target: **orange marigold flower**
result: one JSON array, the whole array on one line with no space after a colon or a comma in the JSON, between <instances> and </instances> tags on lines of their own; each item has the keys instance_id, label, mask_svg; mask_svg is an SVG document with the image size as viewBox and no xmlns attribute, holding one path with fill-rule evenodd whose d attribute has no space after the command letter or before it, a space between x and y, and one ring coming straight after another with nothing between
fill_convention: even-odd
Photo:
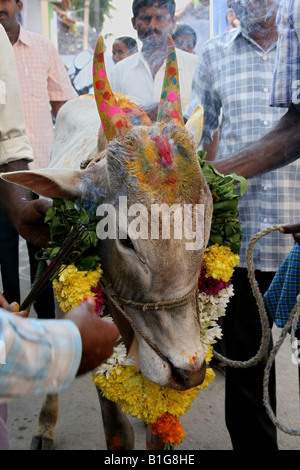
<instances>
[{"instance_id":1,"label":"orange marigold flower","mask_svg":"<svg viewBox=\"0 0 300 470\"><path fill-rule=\"evenodd\" d=\"M178 418L174 416L167 412L160 416L154 424L151 425L151 429L153 434L157 435L161 438L164 443L168 443L173 446L177 446L182 442L185 437L185 434L182 426L180 423Z\"/></svg>"}]
</instances>

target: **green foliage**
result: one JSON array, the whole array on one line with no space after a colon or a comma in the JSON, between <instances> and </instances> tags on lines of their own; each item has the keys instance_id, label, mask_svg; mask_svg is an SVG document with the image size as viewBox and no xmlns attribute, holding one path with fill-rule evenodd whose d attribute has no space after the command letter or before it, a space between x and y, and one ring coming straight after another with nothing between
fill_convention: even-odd
<instances>
[{"instance_id":1,"label":"green foliage","mask_svg":"<svg viewBox=\"0 0 300 470\"><path fill-rule=\"evenodd\" d=\"M49 224L51 237L47 254L51 261L55 258L63 245L74 230L74 228L80 226L84 228L76 242L71 254L64 262L64 264L70 264L74 262L76 266L79 270L91 270L97 267L100 259L97 253L97 247L99 240L96 234L96 227L97 223L96 216L96 207L84 201L80 201L76 199L66 199L54 198L52 207L48 211L46 215L45 222Z\"/></svg>"},{"instance_id":2,"label":"green foliage","mask_svg":"<svg viewBox=\"0 0 300 470\"><path fill-rule=\"evenodd\" d=\"M238 205L239 197L243 195L247 188L247 183L245 179L235 174L228 175L224 175L220 173L214 168L212 164L206 164L206 153L199 150L198 155L199 161L202 171L211 191L213 202L213 214L209 246L217 243L220 245L229 246L233 253L239 254L242 234L240 223L238 219L239 214L238 209ZM239 192L237 187L240 187Z\"/></svg>"}]
</instances>

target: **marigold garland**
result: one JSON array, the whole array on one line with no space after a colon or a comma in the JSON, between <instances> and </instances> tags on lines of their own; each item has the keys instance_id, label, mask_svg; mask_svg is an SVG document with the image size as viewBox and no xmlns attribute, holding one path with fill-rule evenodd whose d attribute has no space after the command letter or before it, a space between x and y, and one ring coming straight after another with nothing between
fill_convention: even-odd
<instances>
[{"instance_id":1,"label":"marigold garland","mask_svg":"<svg viewBox=\"0 0 300 470\"><path fill-rule=\"evenodd\" d=\"M197 395L199 390L207 388L216 375L211 368L207 368L204 382L200 385L188 390L180 391L158 385L148 380L132 363L123 363L126 352L124 345L124 351L119 350L117 354L108 361L108 364L102 364L93 376L92 380L96 386L100 389L103 396L119 404L123 412L140 419L149 425L154 424L160 416L167 412L178 418L182 416L187 412ZM211 358L212 354L211 348L205 356L208 363Z\"/></svg>"},{"instance_id":2,"label":"marigold garland","mask_svg":"<svg viewBox=\"0 0 300 470\"><path fill-rule=\"evenodd\" d=\"M239 262L239 255L232 253L230 247L226 246L219 246L219 244L215 244L207 248L203 256L203 267L205 268L207 277L211 277L217 280L220 280L227 283L231 279L234 269Z\"/></svg>"},{"instance_id":3,"label":"marigold garland","mask_svg":"<svg viewBox=\"0 0 300 470\"><path fill-rule=\"evenodd\" d=\"M98 286L102 273L100 265L94 271L81 271L73 264L67 266L63 266L60 273L57 278L53 280L53 287L61 308L64 313L66 313L80 304L85 297L89 295L96 298L96 292L92 290Z\"/></svg>"},{"instance_id":4,"label":"marigold garland","mask_svg":"<svg viewBox=\"0 0 300 470\"><path fill-rule=\"evenodd\" d=\"M151 427L152 433L156 435L161 436L160 437L164 443L172 447L179 445L185 437L185 434L182 426L179 421L179 419L171 415L171 414L167 412L157 419L157 420Z\"/></svg>"}]
</instances>

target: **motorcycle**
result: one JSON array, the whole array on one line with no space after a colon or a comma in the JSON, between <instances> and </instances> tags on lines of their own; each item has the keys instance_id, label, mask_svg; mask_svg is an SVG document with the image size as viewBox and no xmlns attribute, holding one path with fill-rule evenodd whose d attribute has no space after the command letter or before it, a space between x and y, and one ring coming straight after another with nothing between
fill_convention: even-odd
<instances>
[{"instance_id":1,"label":"motorcycle","mask_svg":"<svg viewBox=\"0 0 300 470\"><path fill-rule=\"evenodd\" d=\"M89 94L90 90L93 86L92 82L88 85L81 86L80 83L86 83L86 77L87 75L90 81L91 74L92 58L92 53L87 50L82 50L75 55L73 59L73 63L74 71L68 75L75 90L78 95ZM79 73L83 71L89 64L91 66L86 70L87 74L81 74L81 77L78 77ZM76 78L82 78L76 84Z\"/></svg>"}]
</instances>

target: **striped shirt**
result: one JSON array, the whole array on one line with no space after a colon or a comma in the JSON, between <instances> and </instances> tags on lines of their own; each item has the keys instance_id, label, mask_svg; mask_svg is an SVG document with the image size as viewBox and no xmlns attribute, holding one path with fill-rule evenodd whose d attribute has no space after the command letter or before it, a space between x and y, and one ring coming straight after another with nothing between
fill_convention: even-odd
<instances>
[{"instance_id":1,"label":"striped shirt","mask_svg":"<svg viewBox=\"0 0 300 470\"><path fill-rule=\"evenodd\" d=\"M299 65L300 61L300 0L288 0L280 3L276 21L278 30L278 50L273 81L273 87L270 100L270 105L275 106L288 107L291 103L300 104L300 69Z\"/></svg>"},{"instance_id":2,"label":"striped shirt","mask_svg":"<svg viewBox=\"0 0 300 470\"><path fill-rule=\"evenodd\" d=\"M30 394L57 393L68 387L75 377L81 360L82 346L80 334L75 324L69 320L45 320L25 319L0 308L0 402L8 399Z\"/></svg>"},{"instance_id":3,"label":"striped shirt","mask_svg":"<svg viewBox=\"0 0 300 470\"><path fill-rule=\"evenodd\" d=\"M191 101L188 111L189 116L197 103L204 107L204 118L202 142L210 142L218 126L222 110L222 117L217 159L223 159L256 141L272 128L284 113L283 109L269 107L269 100L276 54L276 42L266 52L240 28L227 32L206 42L202 49L194 77ZM296 162L279 169L249 179L247 192L239 201L240 218L243 233L240 256L241 256L240 267L246 267L246 250L251 237L257 232L272 224L297 222L300 218L299 198L300 194L300 162ZM261 240L256 246L253 258L255 269L272 272L276 271L294 244L292 237L283 237L279 232L274 232Z\"/></svg>"},{"instance_id":4,"label":"striped shirt","mask_svg":"<svg viewBox=\"0 0 300 470\"><path fill-rule=\"evenodd\" d=\"M25 116L26 126L26 131L33 148L34 160L29 166L31 169L46 168L49 163L54 134L52 118L50 110L50 101L66 101L76 96L65 68L54 45L50 40L43 36L26 30L20 26L20 32L18 40L13 47L16 59L23 107Z\"/></svg>"}]
</instances>

